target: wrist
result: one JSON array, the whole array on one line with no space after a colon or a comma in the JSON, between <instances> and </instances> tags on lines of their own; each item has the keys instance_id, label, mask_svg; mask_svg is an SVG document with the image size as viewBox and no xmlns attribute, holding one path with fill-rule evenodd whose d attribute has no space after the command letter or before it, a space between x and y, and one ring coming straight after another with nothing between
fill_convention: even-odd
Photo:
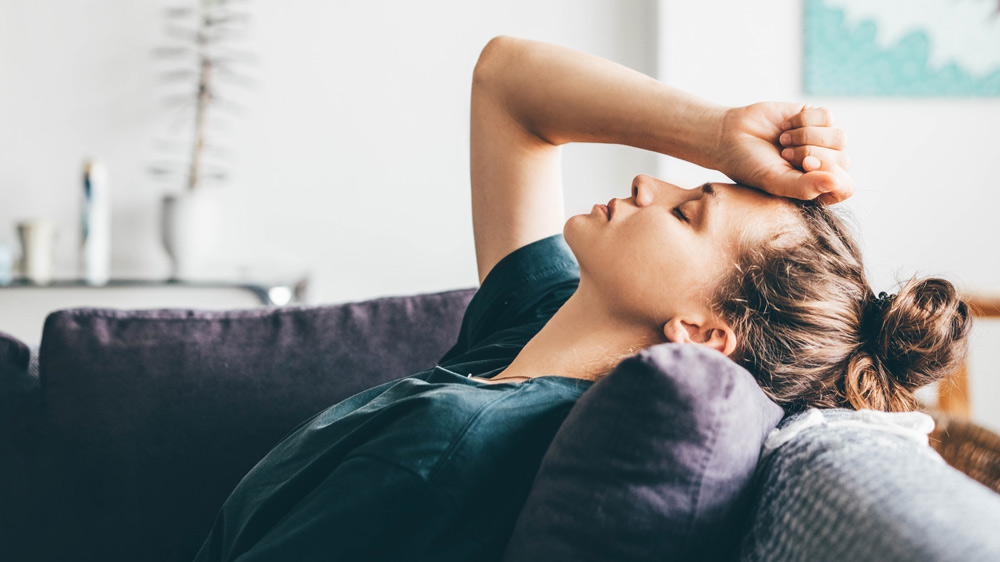
<instances>
[{"instance_id":1,"label":"wrist","mask_svg":"<svg viewBox=\"0 0 1000 562\"><path fill-rule=\"evenodd\" d=\"M660 124L655 128L657 139L651 143L657 152L685 160L709 169L718 169L721 164L722 147L724 140L724 132L730 109L725 106L713 104L689 94L681 94L681 99L674 99L671 104L659 104L664 112L655 122ZM674 96L680 93L675 90Z\"/></svg>"},{"instance_id":2,"label":"wrist","mask_svg":"<svg viewBox=\"0 0 1000 562\"><path fill-rule=\"evenodd\" d=\"M701 126L704 136L699 142L699 161L693 161L702 167L718 171L723 165L725 134L727 121L731 119L733 108L719 105L714 105L705 109Z\"/></svg>"}]
</instances>

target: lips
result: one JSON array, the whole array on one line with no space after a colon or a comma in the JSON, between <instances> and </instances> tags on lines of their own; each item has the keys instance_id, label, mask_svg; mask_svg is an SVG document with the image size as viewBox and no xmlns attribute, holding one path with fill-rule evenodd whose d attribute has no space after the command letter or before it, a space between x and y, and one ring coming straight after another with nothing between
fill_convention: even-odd
<instances>
[{"instance_id":1,"label":"lips","mask_svg":"<svg viewBox=\"0 0 1000 562\"><path fill-rule=\"evenodd\" d=\"M607 207L608 211L608 220L610 221L614 213L617 202L617 200L613 198L608 203L606 207Z\"/></svg>"}]
</instances>

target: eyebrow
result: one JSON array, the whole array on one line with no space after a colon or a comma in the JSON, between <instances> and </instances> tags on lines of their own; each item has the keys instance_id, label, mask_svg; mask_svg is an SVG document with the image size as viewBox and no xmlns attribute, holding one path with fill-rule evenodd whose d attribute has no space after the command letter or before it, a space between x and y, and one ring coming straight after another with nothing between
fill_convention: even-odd
<instances>
[{"instance_id":1,"label":"eyebrow","mask_svg":"<svg viewBox=\"0 0 1000 562\"><path fill-rule=\"evenodd\" d=\"M718 195L711 183L710 182L702 185L700 188L703 193L709 195L714 196Z\"/></svg>"}]
</instances>

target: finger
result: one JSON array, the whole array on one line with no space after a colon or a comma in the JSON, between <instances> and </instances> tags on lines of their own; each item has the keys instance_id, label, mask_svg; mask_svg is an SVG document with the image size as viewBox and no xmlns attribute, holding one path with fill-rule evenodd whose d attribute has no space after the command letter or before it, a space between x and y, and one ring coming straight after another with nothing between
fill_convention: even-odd
<instances>
[{"instance_id":1,"label":"finger","mask_svg":"<svg viewBox=\"0 0 1000 562\"><path fill-rule=\"evenodd\" d=\"M825 127L807 126L786 131L779 136L779 141L782 146L792 146L813 145L832 149L843 150L846 146L846 135L843 130L833 127Z\"/></svg>"},{"instance_id":2,"label":"finger","mask_svg":"<svg viewBox=\"0 0 1000 562\"><path fill-rule=\"evenodd\" d=\"M827 162L821 162L821 168L813 171L805 172L789 167L777 173L765 181L762 187L771 194L805 200L817 199L822 205L841 201L853 194L855 188L853 180L845 170L834 164Z\"/></svg>"},{"instance_id":3,"label":"finger","mask_svg":"<svg viewBox=\"0 0 1000 562\"><path fill-rule=\"evenodd\" d=\"M827 169L823 164L824 162L841 167L846 171L850 169L850 159L846 152L812 145L806 146L789 147L782 150L781 155L788 162L806 172Z\"/></svg>"},{"instance_id":4,"label":"finger","mask_svg":"<svg viewBox=\"0 0 1000 562\"><path fill-rule=\"evenodd\" d=\"M780 172L777 176L770 179L763 187L768 192L779 196L805 200L812 200L827 192L820 190L820 184L824 188L832 187L833 178L831 173L819 171L811 173L812 177L806 178L807 174L790 167ZM830 184L820 183L821 180L828 180Z\"/></svg>"},{"instance_id":5,"label":"finger","mask_svg":"<svg viewBox=\"0 0 1000 562\"><path fill-rule=\"evenodd\" d=\"M853 179L849 176L845 170L836 167L831 171L822 173L828 173L831 177L822 179L822 181L833 181L834 188L827 192L823 193L816 198L817 202L823 205L831 204L840 202L851 196L855 190L855 185ZM803 177L819 173L820 172L813 172Z\"/></svg>"},{"instance_id":6,"label":"finger","mask_svg":"<svg viewBox=\"0 0 1000 562\"><path fill-rule=\"evenodd\" d=\"M821 107L807 107L784 122L782 129L787 130L811 126L826 127L833 127L833 118L832 113L829 109Z\"/></svg>"},{"instance_id":7,"label":"finger","mask_svg":"<svg viewBox=\"0 0 1000 562\"><path fill-rule=\"evenodd\" d=\"M814 169L810 166L800 180L817 193L818 202L822 204L829 204L839 202L849 197L854 193L855 185L853 180L845 168L833 163L831 159L821 159L819 167ZM813 157L809 156L806 163Z\"/></svg>"}]
</instances>

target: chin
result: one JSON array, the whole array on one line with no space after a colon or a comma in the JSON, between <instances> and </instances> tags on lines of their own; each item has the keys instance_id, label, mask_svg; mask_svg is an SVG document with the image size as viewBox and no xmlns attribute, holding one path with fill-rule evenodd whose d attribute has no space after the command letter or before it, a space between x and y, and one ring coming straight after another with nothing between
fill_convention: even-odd
<instances>
[{"instance_id":1,"label":"chin","mask_svg":"<svg viewBox=\"0 0 1000 562\"><path fill-rule=\"evenodd\" d=\"M588 215L576 215L569 218L564 225L563 234L565 241L574 255L582 270L589 254L588 249L594 241L590 240L594 233L587 228L588 222Z\"/></svg>"},{"instance_id":2,"label":"chin","mask_svg":"<svg viewBox=\"0 0 1000 562\"><path fill-rule=\"evenodd\" d=\"M563 231L563 236L567 244L579 260L578 246L583 235L581 231L585 228L587 215L574 215L567 220L564 224Z\"/></svg>"}]
</instances>

